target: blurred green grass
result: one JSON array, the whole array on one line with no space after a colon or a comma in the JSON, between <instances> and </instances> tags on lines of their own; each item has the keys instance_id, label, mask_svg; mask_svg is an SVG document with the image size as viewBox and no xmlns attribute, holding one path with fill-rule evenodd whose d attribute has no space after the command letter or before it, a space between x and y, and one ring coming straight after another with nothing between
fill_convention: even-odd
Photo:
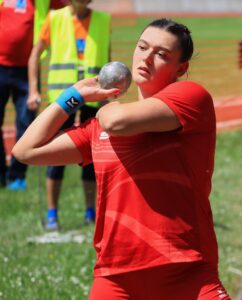
<instances>
[{"instance_id":1,"label":"blurred green grass","mask_svg":"<svg viewBox=\"0 0 242 300\"><path fill-rule=\"evenodd\" d=\"M24 192L11 192L1 189L0 196L0 299L13 300L23 299L27 300L40 299L62 300L71 299L87 299L87 294L92 281L92 271L95 259L95 255L92 245L93 226L87 227L83 225L84 213L83 193L79 167L75 166L67 166L60 202L61 233L77 230L86 237L83 244L70 243L60 244L37 244L26 241L29 237L42 235L41 218L45 218L45 191L38 188L39 172L43 188L45 167L30 167L27 178L28 190ZM242 286L242 278L239 274L242 270L242 241L241 236L242 214L242 190L241 186L242 170L241 144L242 136L241 131L218 134L214 177L213 178L213 191L211 195L211 200L214 216L215 228L218 238L220 257L220 274L225 286L231 294L233 300L238 291ZM214 40L221 39L222 43L228 39L241 39L242 18L236 18L174 18L187 25L192 30L195 42L203 40ZM113 57L129 64L135 43L143 27L149 22L152 18L138 19L114 19L112 34L112 47ZM223 90L224 82L220 82L218 89ZM133 97L134 93L132 89L126 98ZM122 51L119 50L122 43Z\"/></svg>"},{"instance_id":2,"label":"blurred green grass","mask_svg":"<svg viewBox=\"0 0 242 300\"><path fill-rule=\"evenodd\" d=\"M227 288L233 296L232 299L235 299L235 292L242 288L242 240L241 236L242 220L242 168L241 145L242 131L237 131L233 132L218 134L217 139L217 147L215 159L215 170L213 178L213 186L212 193L210 198L214 217L215 229L217 236L219 246L220 262L219 267L222 280Z\"/></svg>"},{"instance_id":3,"label":"blurred green grass","mask_svg":"<svg viewBox=\"0 0 242 300\"><path fill-rule=\"evenodd\" d=\"M76 166L67 166L66 171L65 178L60 200L60 210L59 214L61 229L60 233L67 233L72 230L76 230L85 237L84 241L81 245L75 242L55 244L38 244L27 241L31 237L41 236L45 233L40 222L45 216L46 200L44 191L44 180L45 167L30 167L28 173L27 180L28 190L19 192L12 192L2 189L0 193L0 228L2 229L0 235L1 244L0 249L0 299L12 300L26 299L24 300L43 299L86 299L92 278L92 271L95 257L92 245L93 225L87 226L84 225L84 205L82 184L80 180L80 167ZM39 194L39 172L41 175L41 186L43 189Z\"/></svg>"}]
</instances>

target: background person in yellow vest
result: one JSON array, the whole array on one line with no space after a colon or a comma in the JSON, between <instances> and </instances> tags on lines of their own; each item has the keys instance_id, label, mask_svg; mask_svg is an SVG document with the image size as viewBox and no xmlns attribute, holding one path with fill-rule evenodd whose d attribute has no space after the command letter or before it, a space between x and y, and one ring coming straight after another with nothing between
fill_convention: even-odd
<instances>
[{"instance_id":1,"label":"background person in yellow vest","mask_svg":"<svg viewBox=\"0 0 242 300\"><path fill-rule=\"evenodd\" d=\"M0 0L0 91L0 187L5 187L7 181L7 188L11 190L22 190L26 189L26 176L27 166L19 162L12 155L10 164L8 168L6 162L6 153L4 145L2 129L7 102L11 99L14 105L16 118L16 139L18 140L35 117L36 111L36 106L32 109L28 109L26 104L28 95L28 83L27 68L28 60L33 44L33 40L38 35L42 24L48 12L49 8L60 8L66 5L65 0L9 0Z\"/></svg>"},{"instance_id":2,"label":"background person in yellow vest","mask_svg":"<svg viewBox=\"0 0 242 300\"><path fill-rule=\"evenodd\" d=\"M35 100L40 98L37 81L38 68L39 58L45 49L50 49L50 57L48 81L48 94L50 103L54 101L62 91L81 79L96 76L99 72L102 66L109 61L110 55L110 15L105 13L92 10L87 7L91 0L72 0L70 6L56 11L50 12L41 30L40 37L36 45L33 49L29 61L29 70L30 92L28 101L30 106L35 105ZM64 166L49 166L47 170L47 195L48 205L46 225L46 229L50 230L54 230L58 229L58 203L64 171ZM86 204L85 221L88 223L95 221L95 212L96 184L93 164L83 167L82 175ZM95 116L99 107L99 103L88 103L81 108L80 121L81 123L91 117ZM74 124L75 115L72 115L63 126L62 129L70 127Z\"/></svg>"}]
</instances>

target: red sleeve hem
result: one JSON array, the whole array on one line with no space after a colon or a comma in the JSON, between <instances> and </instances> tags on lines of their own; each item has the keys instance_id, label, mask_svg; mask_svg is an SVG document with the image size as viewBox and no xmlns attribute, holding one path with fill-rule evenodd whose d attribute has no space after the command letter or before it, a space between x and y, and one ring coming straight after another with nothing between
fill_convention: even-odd
<instances>
[{"instance_id":1,"label":"red sleeve hem","mask_svg":"<svg viewBox=\"0 0 242 300\"><path fill-rule=\"evenodd\" d=\"M77 129L74 127L63 130L68 134L68 135L74 143L75 144L77 148L80 152L82 156L82 163L78 164L84 166L89 164L93 161L92 160L88 154L88 151L84 151L86 150L85 147L81 147L81 141L77 132Z\"/></svg>"},{"instance_id":2,"label":"red sleeve hem","mask_svg":"<svg viewBox=\"0 0 242 300\"><path fill-rule=\"evenodd\" d=\"M175 114L179 121L181 125L180 131L184 131L185 124L185 120L182 118L182 114L180 114L180 112L177 106L168 99L168 97L162 95L162 97L157 97L159 96L155 95L153 97L160 100L161 101L163 101Z\"/></svg>"}]
</instances>

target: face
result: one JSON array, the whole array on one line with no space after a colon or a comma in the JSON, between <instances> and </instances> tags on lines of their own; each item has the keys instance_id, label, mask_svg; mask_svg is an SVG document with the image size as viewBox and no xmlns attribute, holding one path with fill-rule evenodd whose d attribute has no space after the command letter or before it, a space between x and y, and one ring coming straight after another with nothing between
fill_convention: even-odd
<instances>
[{"instance_id":1,"label":"face","mask_svg":"<svg viewBox=\"0 0 242 300\"><path fill-rule=\"evenodd\" d=\"M181 52L178 41L176 36L162 29L154 27L148 27L142 34L134 51L132 71L133 79L138 86L141 92L147 97L152 95L162 89L169 84L176 81L178 77L183 75L186 71L189 63L180 63Z\"/></svg>"}]
</instances>

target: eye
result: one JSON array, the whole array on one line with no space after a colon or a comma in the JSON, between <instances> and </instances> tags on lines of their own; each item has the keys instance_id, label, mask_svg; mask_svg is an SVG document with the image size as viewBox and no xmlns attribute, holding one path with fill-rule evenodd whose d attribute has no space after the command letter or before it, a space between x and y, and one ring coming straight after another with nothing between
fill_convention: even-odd
<instances>
[{"instance_id":1,"label":"eye","mask_svg":"<svg viewBox=\"0 0 242 300\"><path fill-rule=\"evenodd\" d=\"M143 51L148 47L143 46L145 45L140 44L139 46L138 44L138 48L142 51Z\"/></svg>"},{"instance_id":2,"label":"eye","mask_svg":"<svg viewBox=\"0 0 242 300\"><path fill-rule=\"evenodd\" d=\"M158 57L162 58L166 58L164 57L166 56L164 52L157 52Z\"/></svg>"}]
</instances>

